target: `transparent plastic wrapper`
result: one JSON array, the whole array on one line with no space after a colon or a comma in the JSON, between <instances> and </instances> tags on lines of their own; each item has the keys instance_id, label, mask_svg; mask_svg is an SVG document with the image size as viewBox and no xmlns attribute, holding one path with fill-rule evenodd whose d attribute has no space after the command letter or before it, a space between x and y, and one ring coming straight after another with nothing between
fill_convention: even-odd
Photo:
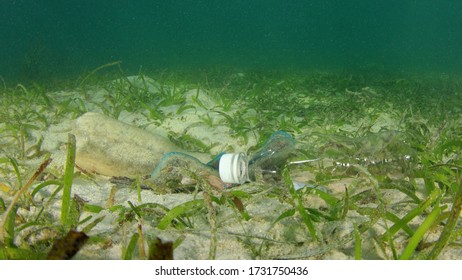
<instances>
[{"instance_id":1,"label":"transparent plastic wrapper","mask_svg":"<svg viewBox=\"0 0 462 280\"><path fill-rule=\"evenodd\" d=\"M182 150L176 146L163 136L157 135L98 113L89 112L79 117L74 123L73 132L76 137L76 164L82 169L108 176L128 176L145 175L149 174L160 161L163 156L168 153L174 151L182 152Z\"/></svg>"}]
</instances>

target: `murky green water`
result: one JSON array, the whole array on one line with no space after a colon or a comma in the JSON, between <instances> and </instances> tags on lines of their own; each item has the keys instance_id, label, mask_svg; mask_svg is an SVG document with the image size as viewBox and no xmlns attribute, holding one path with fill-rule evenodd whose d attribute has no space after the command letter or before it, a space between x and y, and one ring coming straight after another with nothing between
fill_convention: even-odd
<instances>
[{"instance_id":1,"label":"murky green water","mask_svg":"<svg viewBox=\"0 0 462 280\"><path fill-rule=\"evenodd\" d=\"M462 2L446 0L438 1L425 0L385 1L296 0L290 1L268 0L242 1L193 0L179 1L89 1L50 1L5 0L0 2L0 30L1 46L0 75L5 78L23 81L75 76L105 63L122 60L125 72L134 73L141 69L180 68L234 67L240 69L336 69L397 72L404 71L433 72L448 72L459 71L462 64L462 22L459 17L462 12Z\"/></svg>"}]
</instances>

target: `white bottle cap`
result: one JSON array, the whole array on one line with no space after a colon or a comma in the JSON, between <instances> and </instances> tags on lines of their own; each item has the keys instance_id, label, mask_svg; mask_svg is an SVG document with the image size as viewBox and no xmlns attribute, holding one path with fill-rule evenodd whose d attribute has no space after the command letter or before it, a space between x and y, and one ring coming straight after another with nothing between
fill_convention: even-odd
<instances>
[{"instance_id":1,"label":"white bottle cap","mask_svg":"<svg viewBox=\"0 0 462 280\"><path fill-rule=\"evenodd\" d=\"M248 163L246 155L243 153L237 153L233 154L223 154L220 159L219 166L219 173L221 180L225 183L229 183L242 184L249 180L248 177Z\"/></svg>"}]
</instances>

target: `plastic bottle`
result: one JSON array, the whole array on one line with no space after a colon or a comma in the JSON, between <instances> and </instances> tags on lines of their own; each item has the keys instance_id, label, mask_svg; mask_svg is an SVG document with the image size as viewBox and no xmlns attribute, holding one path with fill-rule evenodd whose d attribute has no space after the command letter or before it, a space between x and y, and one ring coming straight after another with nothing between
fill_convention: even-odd
<instances>
[{"instance_id":1,"label":"plastic bottle","mask_svg":"<svg viewBox=\"0 0 462 280\"><path fill-rule=\"evenodd\" d=\"M295 140L291 135L283 131L275 131L265 144L254 154L249 159L244 153L224 154L221 157L219 163L219 172L221 180L226 183L237 184L241 184L250 181L254 181L261 177L272 176L278 176L282 167L295 149Z\"/></svg>"},{"instance_id":2,"label":"plastic bottle","mask_svg":"<svg viewBox=\"0 0 462 280\"><path fill-rule=\"evenodd\" d=\"M180 152L171 152L164 155L157 166L151 174L150 180L156 185L171 185L186 184L195 182L190 175L197 174L204 176L220 177L221 181L226 184L242 184L249 181L254 181L259 178L268 174L272 176L279 174L280 169L295 149L295 141L292 136L285 132L281 131L274 132L267 142L254 154L249 158L243 153L220 154L211 161L205 164L193 156Z\"/></svg>"}]
</instances>

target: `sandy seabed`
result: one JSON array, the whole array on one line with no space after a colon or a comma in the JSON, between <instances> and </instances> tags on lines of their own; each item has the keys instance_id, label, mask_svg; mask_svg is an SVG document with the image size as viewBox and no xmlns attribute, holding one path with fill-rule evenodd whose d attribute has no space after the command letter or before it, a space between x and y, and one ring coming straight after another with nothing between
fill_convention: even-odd
<instances>
[{"instance_id":1,"label":"sandy seabed","mask_svg":"<svg viewBox=\"0 0 462 280\"><path fill-rule=\"evenodd\" d=\"M411 122L416 126L425 123L430 140L438 141L439 133L450 125L438 126L416 112L412 115L390 101L381 103L378 108L358 108L366 113L362 118L352 117L350 122L336 120L335 116L311 122L300 113L289 118L276 113L270 122L259 124L264 118L259 110L248 106L255 101L237 98L226 107L220 95L209 89L200 89L185 85L179 94L172 84L162 85L147 77L132 76L126 78L127 82L117 80L84 90L48 92L49 98L58 104L70 99L81 101L69 106L80 109L55 117L46 127L37 119L35 126L42 129L31 129L25 144L31 146L39 139L43 139L40 150L49 154L53 161L41 178L31 186L30 192L43 181L63 173L66 162L66 145L69 133L77 134L77 162L72 187L72 196L81 200L82 208L76 230L85 230L90 239L76 255L74 259L123 259L132 236L143 235L133 252L133 258L143 258L150 242L158 237L164 242L174 242L174 259L206 259L212 256L217 259L354 259L359 239L361 243L361 256L365 259L393 259L393 251L383 235L394 223L379 216L382 207L397 217L403 217L417 207L411 197L424 201L428 195L424 178L410 178L403 167L416 156L402 142L401 133ZM236 206L222 199L221 190L207 192L217 198L211 208L206 206L194 207L175 217L165 229L158 227L168 210L191 201L206 198L204 189L182 187L159 191L150 189L146 177L159 161L148 156L159 149L188 151L205 163L222 151L237 152L255 151L255 146L261 145L260 135L256 131L272 131L289 127L290 122L296 123L292 132L297 142L297 151L293 160L315 160L309 163L289 166L291 181L305 185L295 199L286 180L256 181L224 190L236 195L244 205L247 219ZM124 150L97 150L96 145L102 141L111 141L105 133L99 135L82 133L75 120L86 112L95 112L106 115L114 110L114 91L133 86L141 88L149 95L159 95L161 91L169 91L180 96L184 102L172 104L153 97L164 117L156 118L149 109L127 110L123 109L111 118L153 135L152 143L143 146L129 141L133 133L120 134L115 142L128 139ZM62 203L61 192L55 193L56 188L52 186L38 190L28 208L19 207L17 223L37 217L44 220L44 224L28 226L17 233L13 242L20 248L35 248L61 235L56 228L47 224L59 224ZM331 91L319 95L323 89L288 87L284 95L293 95L294 101L307 104L306 111L340 105L336 99L347 100L360 104L369 102L383 93L371 86L355 90ZM5 186L0 193L6 205L13 200L9 188L14 189L15 174L4 162L3 177L0 182ZM32 156L21 159L20 172L31 175L43 160L43 156ZM156 147L156 137L186 140L180 135L186 135L208 146L206 151L193 141L181 147L170 141ZM437 240L445 223L434 224L426 234L419 250L425 252L425 245ZM457 237L440 255L440 259L460 259L462 255ZM395 252L402 252L409 242L409 231L401 230L393 235ZM251 121L245 137L236 134L237 128L231 127L229 116ZM391 185L380 190L380 199L375 188L376 176L388 176ZM427 211L408 222L407 227L413 232L420 226L428 215ZM128 201L135 205L161 205L166 208L146 207L141 217L132 212ZM135 163L143 167L139 174L119 174L127 178L114 178L117 174L131 169ZM12 155L11 141L4 138L1 158ZM460 127L462 116L460 110L450 116L454 127ZM40 113L57 116L56 110L44 111L42 105L31 104ZM460 160L460 150L446 156L441 161ZM309 214L314 227L315 239L303 214ZM243 84L247 76L240 72L232 78ZM407 183L411 188L411 196L398 185ZM443 198L440 203L450 209L452 201ZM342 209L347 201L352 204L347 211ZM269 104L267 112L273 108L282 104ZM81 142L87 141L84 156ZM274 81L279 86L287 81ZM327 172L331 178L321 178ZM110 170L104 176L102 170ZM301 213L298 207L306 208ZM1 128L6 131L5 122ZM401 155L392 154L398 150ZM24 105L17 104L18 110Z\"/></svg>"}]
</instances>

